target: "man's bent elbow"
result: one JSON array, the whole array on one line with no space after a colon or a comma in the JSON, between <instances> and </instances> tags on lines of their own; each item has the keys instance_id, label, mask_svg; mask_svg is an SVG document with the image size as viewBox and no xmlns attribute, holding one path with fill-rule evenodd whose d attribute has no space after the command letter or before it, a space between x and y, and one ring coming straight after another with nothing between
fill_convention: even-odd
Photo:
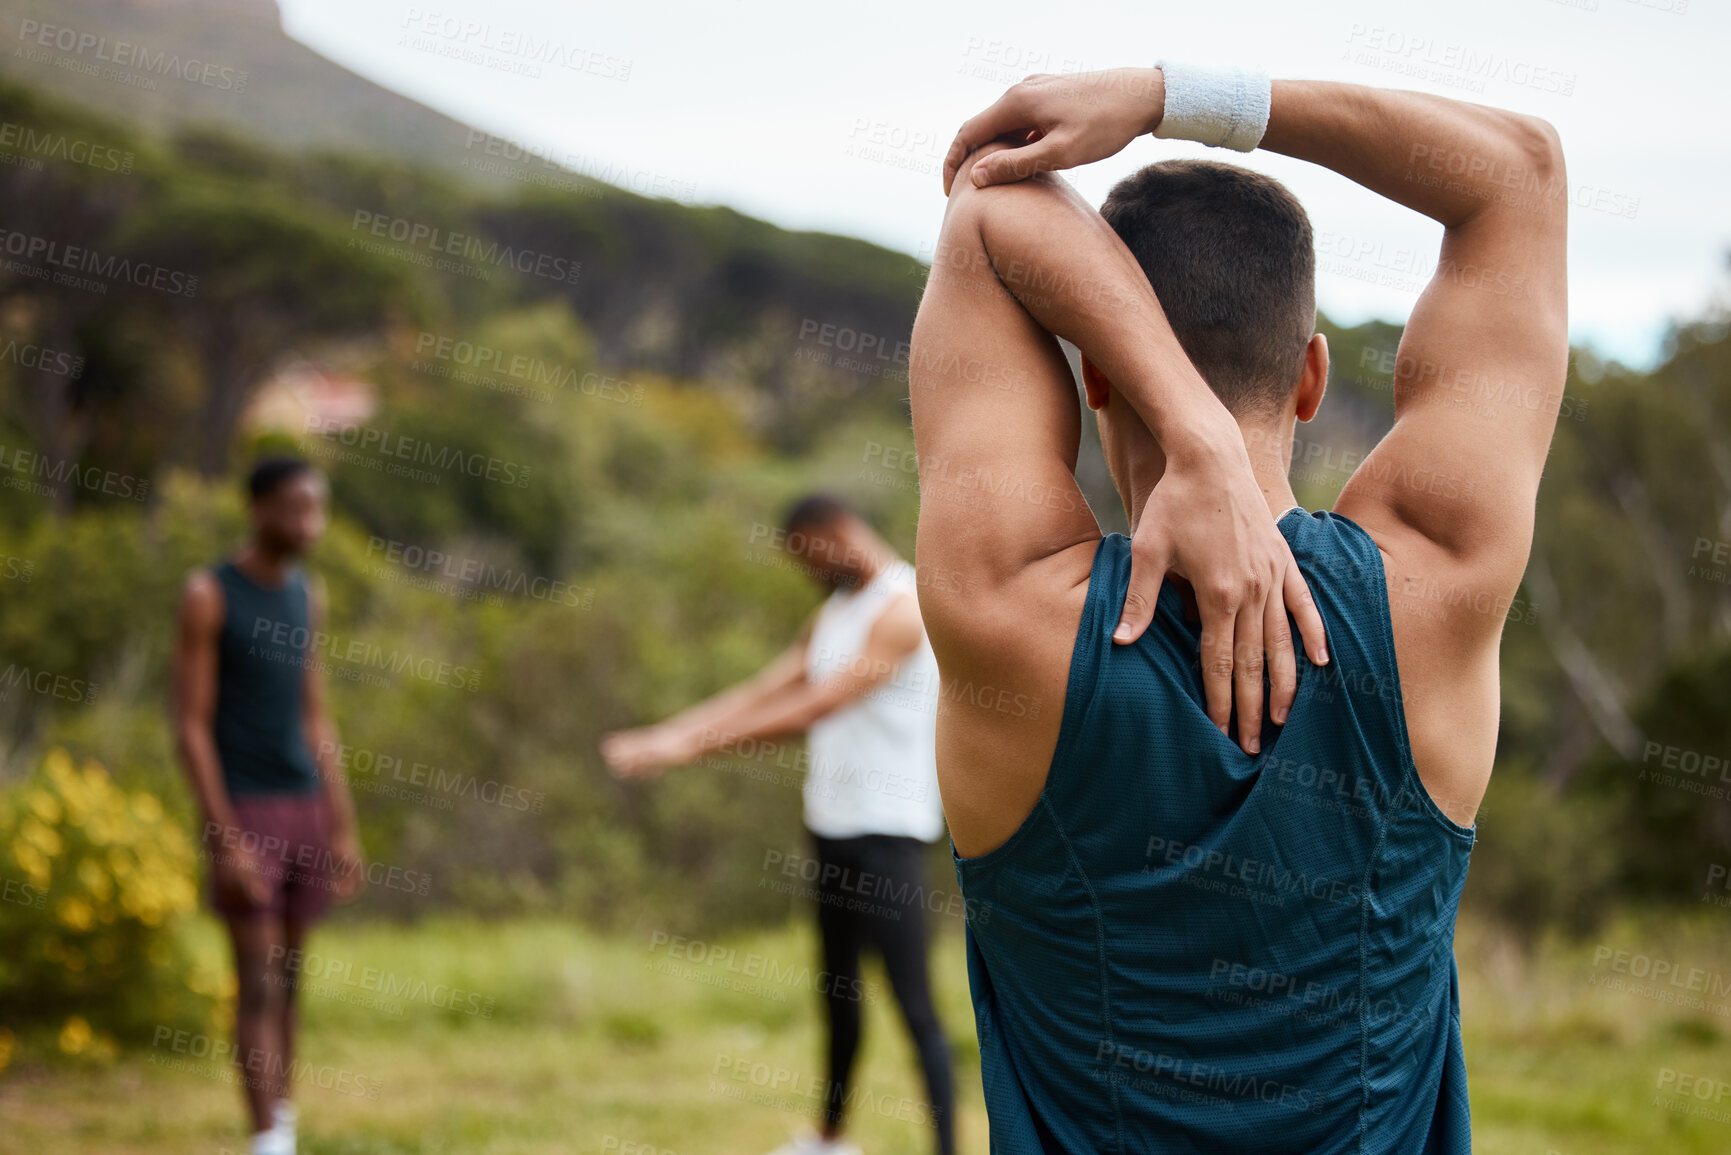
<instances>
[{"instance_id":1,"label":"man's bent elbow","mask_svg":"<svg viewBox=\"0 0 1731 1155\"><path fill-rule=\"evenodd\" d=\"M964 157L960 163L948 195L949 200L954 203L966 195L980 191L973 183L972 176L975 169L986 157L1012 147L1007 141L993 140L978 145Z\"/></svg>"},{"instance_id":2,"label":"man's bent elbow","mask_svg":"<svg viewBox=\"0 0 1731 1155\"><path fill-rule=\"evenodd\" d=\"M1510 117L1510 130L1513 143L1522 156L1524 166L1543 187L1564 187L1566 183L1564 155L1560 134L1551 122L1536 116L1516 114Z\"/></svg>"}]
</instances>

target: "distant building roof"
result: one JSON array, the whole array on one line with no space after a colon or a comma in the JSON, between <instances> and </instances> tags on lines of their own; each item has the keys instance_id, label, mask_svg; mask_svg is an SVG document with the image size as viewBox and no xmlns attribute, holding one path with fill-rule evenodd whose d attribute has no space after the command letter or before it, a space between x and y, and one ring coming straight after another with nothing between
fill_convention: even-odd
<instances>
[{"instance_id":1,"label":"distant building roof","mask_svg":"<svg viewBox=\"0 0 1731 1155\"><path fill-rule=\"evenodd\" d=\"M329 375L310 362L299 362L273 376L257 390L243 417L243 424L252 431L278 430L296 433L304 432L312 421L323 426L357 424L371 417L377 407L375 388L369 382Z\"/></svg>"}]
</instances>

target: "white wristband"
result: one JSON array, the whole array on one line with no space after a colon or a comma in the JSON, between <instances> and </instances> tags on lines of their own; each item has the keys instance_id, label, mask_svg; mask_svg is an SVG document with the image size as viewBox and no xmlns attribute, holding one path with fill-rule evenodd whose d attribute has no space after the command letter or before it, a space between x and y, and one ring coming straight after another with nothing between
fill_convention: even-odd
<instances>
[{"instance_id":1,"label":"white wristband","mask_svg":"<svg viewBox=\"0 0 1731 1155\"><path fill-rule=\"evenodd\" d=\"M1152 134L1159 138L1182 139L1243 152L1254 151L1266 130L1271 106L1271 81L1267 73L1257 68L1221 67L1162 60L1155 62L1163 73L1165 90L1163 118Z\"/></svg>"}]
</instances>

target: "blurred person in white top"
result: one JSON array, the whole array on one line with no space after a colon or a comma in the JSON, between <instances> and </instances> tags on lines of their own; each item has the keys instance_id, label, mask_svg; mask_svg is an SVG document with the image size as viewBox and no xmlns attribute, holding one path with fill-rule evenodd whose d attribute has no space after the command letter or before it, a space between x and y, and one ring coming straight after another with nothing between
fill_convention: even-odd
<instances>
[{"instance_id":1,"label":"blurred person in white top","mask_svg":"<svg viewBox=\"0 0 1731 1155\"><path fill-rule=\"evenodd\" d=\"M860 1039L861 1005L869 993L859 974L861 948L878 949L920 1059L929 1099L911 1114L932 1125L939 1155L953 1153L953 1091L947 1045L928 987L926 910L939 908L925 882L924 848L945 833L935 765L936 719L940 701L937 664L920 616L914 569L838 497L814 493L796 502L784 520L782 544L800 567L830 593L790 646L755 675L655 725L604 735L600 752L617 778L648 778L717 750L746 755L761 742L803 734L807 740L803 819L815 847L815 869L797 872L815 885L824 966L817 983L827 1012L827 1062L822 1131L798 1136L775 1155L842 1155L860 1150L842 1139L849 1082Z\"/></svg>"}]
</instances>

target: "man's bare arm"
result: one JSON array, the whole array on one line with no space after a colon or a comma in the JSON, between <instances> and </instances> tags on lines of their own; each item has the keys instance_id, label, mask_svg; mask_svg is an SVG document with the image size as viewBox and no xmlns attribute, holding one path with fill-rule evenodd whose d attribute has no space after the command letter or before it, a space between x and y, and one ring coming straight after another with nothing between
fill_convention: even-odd
<instances>
[{"instance_id":1,"label":"man's bare arm","mask_svg":"<svg viewBox=\"0 0 1731 1155\"><path fill-rule=\"evenodd\" d=\"M1132 574L1116 642L1134 641L1150 623L1161 581L1171 571L1194 585L1203 621L1203 666L1209 715L1224 733L1236 696L1240 743L1254 753L1262 726L1264 657L1269 662L1271 715L1282 722L1297 681L1286 613L1292 611L1316 660L1327 660L1323 625L1255 480L1238 426L1185 355L1136 259L1098 213L1061 179L1046 173L1022 183L982 189L964 181L953 186L931 280L914 330L911 390L922 473L919 563L970 575L986 591L1000 591L1040 560L1099 533L1073 482L1077 434L1074 383L1054 337L1072 340L1128 401L1165 452L1166 470L1151 492L1133 495ZM975 598L934 593L927 600L928 620L958 622L961 632L978 631L988 607ZM955 492L957 478L1003 479L997 487L976 487L977 501ZM984 388L967 367L984 364L1012 388ZM989 143L963 159L963 173L1007 148ZM1017 500L1014 494L1039 492L1055 500Z\"/></svg>"},{"instance_id":2,"label":"man's bare arm","mask_svg":"<svg viewBox=\"0 0 1731 1155\"><path fill-rule=\"evenodd\" d=\"M173 664L173 711L177 750L206 824L232 828L236 818L224 784L214 736L217 668L217 640L222 625L223 597L220 585L210 573L201 570L187 579L178 609Z\"/></svg>"},{"instance_id":3,"label":"man's bare arm","mask_svg":"<svg viewBox=\"0 0 1731 1155\"><path fill-rule=\"evenodd\" d=\"M760 738L799 734L824 717L857 701L893 676L904 659L918 648L925 636L917 599L909 592L887 605L874 623L858 658L835 670L819 670L816 677L803 677L781 693L748 710L740 711L709 732L699 736L699 754L743 738Z\"/></svg>"},{"instance_id":4,"label":"man's bare arm","mask_svg":"<svg viewBox=\"0 0 1731 1155\"><path fill-rule=\"evenodd\" d=\"M1311 81L1275 81L1265 148L1323 165L1441 223L1445 228L1437 269L1410 316L1400 345L1394 381L1396 424L1351 478L1335 508L1363 523L1387 548L1413 535L1441 549L1442 559L1484 590L1514 592L1527 562L1538 486L1561 401L1568 360L1566 268L1567 197L1562 149L1554 128L1538 118L1426 94ZM1480 614L1487 627L1500 628L1501 617Z\"/></svg>"},{"instance_id":5,"label":"man's bare arm","mask_svg":"<svg viewBox=\"0 0 1731 1155\"><path fill-rule=\"evenodd\" d=\"M204 820L203 839L212 851L212 873L218 888L258 905L266 899L266 884L249 853L239 845L237 820L225 783L215 741L214 724L217 694L218 645L225 609L222 587L209 571L199 571L188 577L177 612L173 660L172 712L177 751Z\"/></svg>"},{"instance_id":6,"label":"man's bare arm","mask_svg":"<svg viewBox=\"0 0 1731 1155\"><path fill-rule=\"evenodd\" d=\"M1268 125L1259 147L1320 164L1444 224L1445 236L1437 272L1411 315L1399 353L1395 380L1397 425L1347 488L1337 508L1379 524L1385 535L1435 542L1449 560L1479 571L1474 580L1512 589L1525 565L1537 482L1559 408L1566 365L1566 182L1560 142L1551 126L1538 118L1425 94L1327 82L1275 80ZM1103 159L1161 124L1165 98L1164 73L1154 68L1029 77L961 127L946 159L943 182L949 191L966 155L987 140L1033 141L999 151L967 174L974 184L995 185ZM1412 478L1441 479L1433 491Z\"/></svg>"},{"instance_id":7,"label":"man's bare arm","mask_svg":"<svg viewBox=\"0 0 1731 1155\"><path fill-rule=\"evenodd\" d=\"M658 725L667 729L696 731L725 727L740 713L757 709L766 701L782 695L804 681L808 643L815 618L815 613L802 628L795 641L756 674L673 715Z\"/></svg>"},{"instance_id":8,"label":"man's bare arm","mask_svg":"<svg viewBox=\"0 0 1731 1155\"><path fill-rule=\"evenodd\" d=\"M1566 183L1560 144L1552 127L1536 118L1422 94L1311 82L1276 82L1266 147L1325 165L1442 223L1444 232L1437 270L1411 313L1399 347L1394 382L1396 419L1393 427L1350 478L1334 508L1363 525L1386 554L1392 622L1413 761L1431 797L1457 824L1472 823L1494 764L1500 700L1498 656L1504 615L1481 610L1513 599L1528 561L1541 474L1560 406L1568 359L1566 312Z\"/></svg>"},{"instance_id":9,"label":"man's bare arm","mask_svg":"<svg viewBox=\"0 0 1731 1155\"><path fill-rule=\"evenodd\" d=\"M686 752L693 748L693 736L720 729L742 713L761 709L764 704L791 691L804 681L806 651L815 618L815 612L790 646L757 673L656 724L606 733L598 747L611 772L617 777L638 777L656 774L668 766L683 764L698 755Z\"/></svg>"},{"instance_id":10,"label":"man's bare arm","mask_svg":"<svg viewBox=\"0 0 1731 1155\"><path fill-rule=\"evenodd\" d=\"M1274 81L1270 119L1260 147L1320 163L1444 224L1445 236L1437 273L1412 313L1397 356L1395 426L1351 478L1335 508L1367 528L1388 557L1391 596L1408 587L1442 592L1440 620L1427 599L1415 614L1393 600L1395 638L1414 761L1434 800L1461 825L1472 822L1494 758L1498 704L1498 644L1503 616L1478 611L1515 593L1530 549L1537 486L1560 403L1566 365L1566 182L1560 146L1552 127L1535 118L1427 95L1321 82ZM1025 181L1032 174L1100 160L1162 123L1165 93L1160 69L1032 77L962 126L944 169L946 189L961 172L960 159L981 140L1017 141L968 174L977 187Z\"/></svg>"},{"instance_id":11,"label":"man's bare arm","mask_svg":"<svg viewBox=\"0 0 1731 1155\"><path fill-rule=\"evenodd\" d=\"M805 655L810 625L799 641L758 675L658 725L606 737L602 750L615 774L622 777L648 776L668 766L685 764L710 751L744 740L799 735L820 719L850 703L891 677L903 659L921 644L924 634L917 602L911 593L888 606L870 631L861 659L842 671L812 679L806 677Z\"/></svg>"}]
</instances>

